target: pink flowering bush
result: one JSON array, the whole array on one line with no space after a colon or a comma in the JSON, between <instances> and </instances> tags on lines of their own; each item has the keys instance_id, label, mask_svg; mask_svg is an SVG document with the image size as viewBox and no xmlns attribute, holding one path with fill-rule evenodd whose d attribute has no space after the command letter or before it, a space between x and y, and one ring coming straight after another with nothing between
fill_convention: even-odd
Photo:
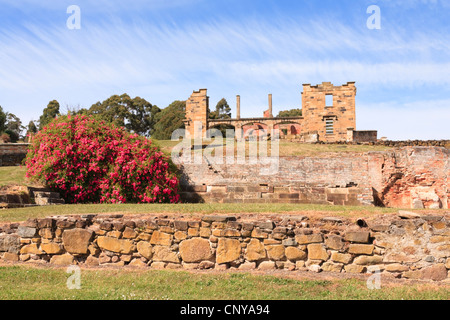
<instances>
[{"instance_id":1,"label":"pink flowering bush","mask_svg":"<svg viewBox=\"0 0 450 320\"><path fill-rule=\"evenodd\" d=\"M128 203L179 202L178 185L179 181L172 166L169 165L169 159L153 145L151 141L141 136L128 133L123 129L86 116L64 116L56 119L36 134L29 149L26 160L27 171L26 176L42 182L52 190L59 192L67 203Z\"/></svg>"}]
</instances>

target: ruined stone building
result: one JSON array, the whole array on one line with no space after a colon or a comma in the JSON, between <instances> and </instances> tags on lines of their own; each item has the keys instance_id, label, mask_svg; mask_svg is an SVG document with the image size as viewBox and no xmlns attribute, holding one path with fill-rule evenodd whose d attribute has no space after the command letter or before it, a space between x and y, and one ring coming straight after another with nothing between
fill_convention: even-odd
<instances>
[{"instance_id":1,"label":"ruined stone building","mask_svg":"<svg viewBox=\"0 0 450 320\"><path fill-rule=\"evenodd\" d=\"M319 141L330 142L344 141L355 142L377 141L377 131L356 131L356 119L355 104L356 88L354 82L348 82L341 86L335 86L328 82L317 85L304 84L302 95L302 116L292 117L274 117L272 111L272 95L269 93L268 110L264 111L264 117L240 118L240 95L237 96L236 105L236 117L232 119L208 119L209 99L207 95L207 89L201 89L193 92L186 103L186 110L185 127L192 137L200 134L204 136L207 129L220 125L234 126L236 138L240 139L251 133L257 134L258 130L263 129L269 133L298 139L304 142L315 142ZM199 132L195 132L194 123L201 124L196 126Z\"/></svg>"}]
</instances>

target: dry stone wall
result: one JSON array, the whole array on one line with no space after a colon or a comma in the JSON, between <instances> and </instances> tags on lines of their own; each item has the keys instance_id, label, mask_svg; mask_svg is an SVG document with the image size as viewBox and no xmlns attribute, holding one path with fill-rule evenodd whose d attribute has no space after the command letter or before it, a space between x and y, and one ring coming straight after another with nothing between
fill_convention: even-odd
<instances>
[{"instance_id":1,"label":"dry stone wall","mask_svg":"<svg viewBox=\"0 0 450 320\"><path fill-rule=\"evenodd\" d=\"M387 277L430 280L438 281L447 279L450 266L450 213L442 215L418 214L410 212L400 212L399 216L385 215L369 221L329 217L318 218L296 215L225 216L209 215L185 218L181 216L145 216L100 215L58 216L41 219L30 219L24 222L5 224L0 228L0 260L21 263L39 263L51 265L128 266L157 269L214 269L265 270L281 269L317 272L354 273L380 272Z\"/></svg>"}]
</instances>

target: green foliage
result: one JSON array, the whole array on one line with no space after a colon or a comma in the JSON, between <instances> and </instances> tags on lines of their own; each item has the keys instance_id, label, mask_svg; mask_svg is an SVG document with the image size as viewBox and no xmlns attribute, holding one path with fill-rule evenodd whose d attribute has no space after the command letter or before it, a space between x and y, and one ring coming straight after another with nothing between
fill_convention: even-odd
<instances>
[{"instance_id":1,"label":"green foliage","mask_svg":"<svg viewBox=\"0 0 450 320\"><path fill-rule=\"evenodd\" d=\"M5 133L9 134L10 138L13 143L17 142L20 138L21 133L24 128L21 121L18 117L11 113L7 113L6 116L6 128Z\"/></svg>"},{"instance_id":2,"label":"green foliage","mask_svg":"<svg viewBox=\"0 0 450 320\"><path fill-rule=\"evenodd\" d=\"M40 116L39 121L39 130L41 130L48 124L56 117L61 114L60 113L60 105L58 101L56 100L52 100L43 111L43 114Z\"/></svg>"},{"instance_id":3,"label":"green foliage","mask_svg":"<svg viewBox=\"0 0 450 320\"><path fill-rule=\"evenodd\" d=\"M225 98L223 98L216 104L215 111L209 112L208 111L208 115L209 119L231 119L231 109L227 102ZM227 136L226 135L226 129L234 129L234 127L233 126L225 125L221 124L223 125L218 125L214 127L220 131L221 131L223 137Z\"/></svg>"},{"instance_id":4,"label":"green foliage","mask_svg":"<svg viewBox=\"0 0 450 320\"><path fill-rule=\"evenodd\" d=\"M178 187L178 180L166 156L155 147L149 139L135 134L131 134L124 129L94 118L82 115L73 117L69 116L59 117L46 126L34 137L26 158L27 176L43 183L53 191L57 191L69 203L84 203L88 202L99 203L121 203L130 202L134 203L173 202L179 202Z\"/></svg>"},{"instance_id":5,"label":"green foliage","mask_svg":"<svg viewBox=\"0 0 450 320\"><path fill-rule=\"evenodd\" d=\"M152 136L152 138L160 140L170 140L173 131L180 128L184 128L184 124L183 121L185 117L186 101L182 101L176 100L167 107L157 114L155 118L156 122Z\"/></svg>"},{"instance_id":6,"label":"green foliage","mask_svg":"<svg viewBox=\"0 0 450 320\"><path fill-rule=\"evenodd\" d=\"M209 112L209 118L212 119L230 119L231 117L231 109L227 102L225 98L222 98L217 104L215 108L215 111Z\"/></svg>"},{"instance_id":7,"label":"green foliage","mask_svg":"<svg viewBox=\"0 0 450 320\"><path fill-rule=\"evenodd\" d=\"M127 94L125 93L121 95L114 95L104 101L93 104L89 110L82 109L75 113L79 114L92 115L101 120L109 122L119 127L123 127L129 131L140 135L149 136L152 134L155 123L155 117L161 110L144 99L139 97L132 98Z\"/></svg>"},{"instance_id":8,"label":"green foliage","mask_svg":"<svg viewBox=\"0 0 450 320\"><path fill-rule=\"evenodd\" d=\"M278 113L277 117L293 117L302 116L302 109L300 109L296 108L298 109L293 109L281 111Z\"/></svg>"},{"instance_id":9,"label":"green foliage","mask_svg":"<svg viewBox=\"0 0 450 320\"><path fill-rule=\"evenodd\" d=\"M6 129L6 113L4 112L2 107L0 105L0 132L4 132Z\"/></svg>"}]
</instances>

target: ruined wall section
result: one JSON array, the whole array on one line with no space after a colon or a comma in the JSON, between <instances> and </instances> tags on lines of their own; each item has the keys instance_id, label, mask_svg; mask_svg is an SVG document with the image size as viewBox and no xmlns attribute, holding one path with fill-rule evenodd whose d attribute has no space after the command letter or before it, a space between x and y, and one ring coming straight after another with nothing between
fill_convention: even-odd
<instances>
[{"instance_id":1,"label":"ruined wall section","mask_svg":"<svg viewBox=\"0 0 450 320\"><path fill-rule=\"evenodd\" d=\"M362 153L330 153L320 157L278 157L278 171L271 175L263 175L271 166L270 162L260 158L257 163L229 164L224 158L224 163L214 163L206 160L201 164L189 164L182 166L183 176L181 182L183 191L182 196L186 201L225 202L276 202L369 205L377 205L407 208L449 208L450 191L449 174L450 170L449 161L450 157L448 149L440 147L407 147L394 150Z\"/></svg>"},{"instance_id":2,"label":"ruined wall section","mask_svg":"<svg viewBox=\"0 0 450 320\"><path fill-rule=\"evenodd\" d=\"M447 279L450 266L450 220L448 215L438 215L406 213L399 217L385 216L355 224L347 219L336 217L312 218L296 215L265 215L246 217L203 215L186 219L181 216L141 216L105 215L57 216L41 219L32 219L19 223L6 224L0 227L0 262L27 263L37 263L41 266L65 265L133 267L157 269L207 269L272 270L277 269L354 274L379 272L381 277L430 280L438 281Z\"/></svg>"},{"instance_id":3,"label":"ruined wall section","mask_svg":"<svg viewBox=\"0 0 450 320\"><path fill-rule=\"evenodd\" d=\"M0 143L0 166L12 166L21 165L23 160L26 158L27 151L30 144L26 143Z\"/></svg>"},{"instance_id":4,"label":"ruined wall section","mask_svg":"<svg viewBox=\"0 0 450 320\"><path fill-rule=\"evenodd\" d=\"M355 103L356 89L354 82L349 82L341 86L335 86L328 82L324 82L315 86L308 84L303 84L302 101L302 108L304 120L304 132L318 132L320 141L330 142L347 140L347 132L349 128L356 129ZM327 132L327 118L332 122L332 132ZM326 100L326 95L332 95L332 105L327 105Z\"/></svg>"},{"instance_id":5,"label":"ruined wall section","mask_svg":"<svg viewBox=\"0 0 450 320\"><path fill-rule=\"evenodd\" d=\"M382 185L380 190L383 203L387 206L394 207L417 208L428 208L432 209L443 208L448 209L450 206L450 150L445 148L421 147L407 147L386 154L381 167Z\"/></svg>"},{"instance_id":6,"label":"ruined wall section","mask_svg":"<svg viewBox=\"0 0 450 320\"><path fill-rule=\"evenodd\" d=\"M186 130L190 133L191 138L193 138L200 133L203 138L207 129L209 98L207 95L207 89L201 89L197 91L194 91L186 102L186 117L184 121ZM194 130L194 123L199 121L202 125L202 130L197 133Z\"/></svg>"}]
</instances>

